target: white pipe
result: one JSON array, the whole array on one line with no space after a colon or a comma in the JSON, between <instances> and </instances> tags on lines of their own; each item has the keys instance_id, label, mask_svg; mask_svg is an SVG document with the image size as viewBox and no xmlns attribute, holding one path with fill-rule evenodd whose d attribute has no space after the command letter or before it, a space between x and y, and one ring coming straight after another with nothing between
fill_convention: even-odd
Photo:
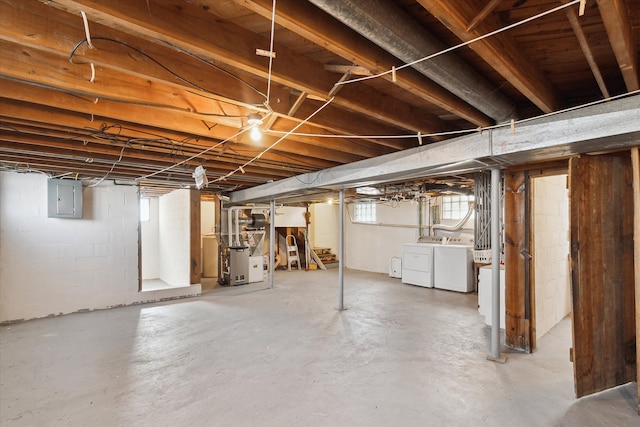
<instances>
[{"instance_id":1,"label":"white pipe","mask_svg":"<svg viewBox=\"0 0 640 427\"><path fill-rule=\"evenodd\" d=\"M499 168L491 168L491 236L492 258L492 317L491 340L491 358L498 361L500 357L500 174Z\"/></svg>"},{"instance_id":2,"label":"white pipe","mask_svg":"<svg viewBox=\"0 0 640 427\"><path fill-rule=\"evenodd\" d=\"M344 189L341 189L339 194L340 198L339 209L340 209L339 222L339 246L338 250L339 266L338 265L339 273L339 296L338 305L337 309L340 311L344 310L344 213L345 209L344 196Z\"/></svg>"},{"instance_id":3,"label":"white pipe","mask_svg":"<svg viewBox=\"0 0 640 427\"><path fill-rule=\"evenodd\" d=\"M228 222L227 226L228 242L229 246L234 246L234 237L232 232L233 228L233 216L232 211L233 213L233 208L229 208L227 212L227 222Z\"/></svg>"},{"instance_id":4,"label":"white pipe","mask_svg":"<svg viewBox=\"0 0 640 427\"><path fill-rule=\"evenodd\" d=\"M274 285L275 246L275 219L276 215L275 208L275 201L273 198L270 202L270 224L269 231L270 229L269 240L269 256L270 288L273 289Z\"/></svg>"},{"instance_id":5,"label":"white pipe","mask_svg":"<svg viewBox=\"0 0 640 427\"><path fill-rule=\"evenodd\" d=\"M242 246L241 245L240 235L241 235L240 227L240 223L239 219L240 215L240 211L238 209L234 209L233 212L235 216L235 232L236 234L235 238L236 238L234 245L238 247Z\"/></svg>"},{"instance_id":6,"label":"white pipe","mask_svg":"<svg viewBox=\"0 0 640 427\"><path fill-rule=\"evenodd\" d=\"M468 210L466 214L463 219L456 224L451 226L440 224L436 224L432 226L432 230L434 230L434 235L436 230L448 231L452 232L461 230L471 216L474 210L475 206L475 202L468 202Z\"/></svg>"},{"instance_id":7,"label":"white pipe","mask_svg":"<svg viewBox=\"0 0 640 427\"><path fill-rule=\"evenodd\" d=\"M232 207L228 209L228 216L227 214L228 221L228 225L229 245L233 247L238 247L242 246L240 237L241 233L240 231L239 212L245 207Z\"/></svg>"}]
</instances>

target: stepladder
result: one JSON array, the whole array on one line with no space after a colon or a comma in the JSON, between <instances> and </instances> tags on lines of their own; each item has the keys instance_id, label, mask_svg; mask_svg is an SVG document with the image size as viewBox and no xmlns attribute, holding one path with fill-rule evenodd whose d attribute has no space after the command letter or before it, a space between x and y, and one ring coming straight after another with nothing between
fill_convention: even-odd
<instances>
[{"instance_id":1,"label":"stepladder","mask_svg":"<svg viewBox=\"0 0 640 427\"><path fill-rule=\"evenodd\" d=\"M287 258L288 270L291 271L294 263L296 264L294 268L301 269L301 267L298 248L296 239L294 235L286 235Z\"/></svg>"}]
</instances>

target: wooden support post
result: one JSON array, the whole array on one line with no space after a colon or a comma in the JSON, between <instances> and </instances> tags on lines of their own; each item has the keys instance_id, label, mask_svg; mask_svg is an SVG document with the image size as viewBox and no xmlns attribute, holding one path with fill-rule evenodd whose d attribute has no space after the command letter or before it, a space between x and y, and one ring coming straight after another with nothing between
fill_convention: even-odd
<instances>
[{"instance_id":1,"label":"wooden support post","mask_svg":"<svg viewBox=\"0 0 640 427\"><path fill-rule=\"evenodd\" d=\"M201 271L202 267L201 258L201 210L200 191L193 189L190 192L190 201L189 205L190 219L190 284L199 284L201 281Z\"/></svg>"},{"instance_id":2,"label":"wooden support post","mask_svg":"<svg viewBox=\"0 0 640 427\"><path fill-rule=\"evenodd\" d=\"M640 149L634 146L631 150L633 177L634 213L634 250L635 292L635 316L636 338L636 381L638 388L638 412L640 415Z\"/></svg>"},{"instance_id":3,"label":"wooden support post","mask_svg":"<svg viewBox=\"0 0 640 427\"><path fill-rule=\"evenodd\" d=\"M505 230L505 346L527 352L534 351L533 325L531 315L534 309L527 264L530 263L529 249L526 244L529 240L526 236L528 229L527 224L529 216L527 199L529 195L528 188L528 174L524 171L505 172L505 216L504 220Z\"/></svg>"}]
</instances>

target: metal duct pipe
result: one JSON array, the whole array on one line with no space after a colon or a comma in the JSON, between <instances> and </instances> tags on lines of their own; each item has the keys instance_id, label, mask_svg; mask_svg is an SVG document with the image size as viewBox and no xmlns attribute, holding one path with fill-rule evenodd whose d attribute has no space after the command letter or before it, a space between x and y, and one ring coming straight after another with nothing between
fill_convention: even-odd
<instances>
[{"instance_id":1,"label":"metal duct pipe","mask_svg":"<svg viewBox=\"0 0 640 427\"><path fill-rule=\"evenodd\" d=\"M446 47L408 14L388 0L308 0L313 4L378 45L406 63L414 61L445 49ZM462 99L499 123L503 123L515 117L515 105L467 64L452 52L412 65L415 69Z\"/></svg>"}]
</instances>

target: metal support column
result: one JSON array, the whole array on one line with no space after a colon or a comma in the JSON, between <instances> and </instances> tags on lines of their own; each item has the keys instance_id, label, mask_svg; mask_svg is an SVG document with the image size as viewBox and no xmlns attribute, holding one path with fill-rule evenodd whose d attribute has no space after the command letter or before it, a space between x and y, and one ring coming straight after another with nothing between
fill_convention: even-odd
<instances>
[{"instance_id":1,"label":"metal support column","mask_svg":"<svg viewBox=\"0 0 640 427\"><path fill-rule=\"evenodd\" d=\"M506 358L500 356L500 254L501 256L500 239L500 201L501 173L499 168L491 168L491 236L492 258L492 317L491 340L491 354L487 359L501 363L505 363Z\"/></svg>"},{"instance_id":2,"label":"metal support column","mask_svg":"<svg viewBox=\"0 0 640 427\"><path fill-rule=\"evenodd\" d=\"M275 220L276 216L275 207L275 200L271 198L270 203L270 224L269 228L270 232L269 237L269 272L270 288L273 289L274 285L275 245L276 238L275 233Z\"/></svg>"},{"instance_id":3,"label":"metal support column","mask_svg":"<svg viewBox=\"0 0 640 427\"><path fill-rule=\"evenodd\" d=\"M339 217L339 247L338 251L339 263L338 270L339 268L339 296L338 305L337 309L340 311L344 310L344 241L344 214L345 210L344 197L344 189L341 189L339 194L340 198L339 207L340 212Z\"/></svg>"}]
</instances>

